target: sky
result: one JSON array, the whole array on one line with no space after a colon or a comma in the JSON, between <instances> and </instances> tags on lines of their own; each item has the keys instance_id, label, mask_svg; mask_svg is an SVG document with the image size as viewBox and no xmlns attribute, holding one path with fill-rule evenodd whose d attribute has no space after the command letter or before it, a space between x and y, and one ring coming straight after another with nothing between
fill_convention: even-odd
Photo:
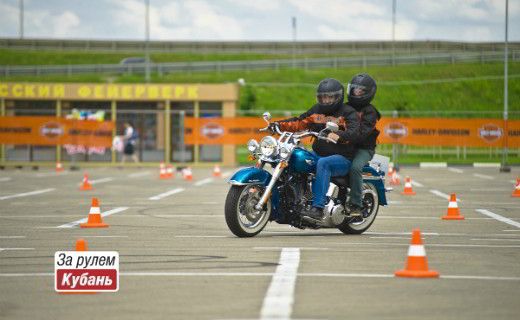
<instances>
[{"instance_id":1,"label":"sky","mask_svg":"<svg viewBox=\"0 0 520 320\"><path fill-rule=\"evenodd\" d=\"M169 0L150 0L150 31L152 40L239 41L292 41L292 16L297 18L297 40L310 41L392 40L392 0ZM24 38L83 39L116 39L139 40L145 37L145 9L144 0L25 0ZM504 41L505 0L396 0L396 40L443 40L477 42L484 41ZM0 38L19 38L19 0L0 0ZM520 41L520 0L509 0L509 41Z\"/></svg>"}]
</instances>

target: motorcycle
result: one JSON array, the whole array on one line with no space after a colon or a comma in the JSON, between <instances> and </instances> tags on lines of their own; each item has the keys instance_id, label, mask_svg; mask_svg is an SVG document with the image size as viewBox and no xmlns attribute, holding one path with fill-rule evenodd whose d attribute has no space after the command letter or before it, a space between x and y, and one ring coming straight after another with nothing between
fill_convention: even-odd
<instances>
[{"instance_id":1,"label":"motorcycle","mask_svg":"<svg viewBox=\"0 0 520 320\"><path fill-rule=\"evenodd\" d=\"M350 217L350 209L347 205L349 198L348 176L340 177L332 177L327 194L328 202L324 209L324 217L320 220L301 215L302 210L311 206L313 197L311 185L314 178L319 157L305 148L301 142L306 137L313 137L335 143L335 141L327 137L329 133L339 130L337 123L327 122L326 127L319 132L306 131L300 132L281 132L277 125L274 129L279 136L278 140L269 135L264 137L259 144L254 138L247 143L251 159L257 160L256 165L238 171L227 181L231 184L225 203L225 218L228 227L233 234L239 237L252 237L260 233L269 221L274 221L280 224L287 224L302 229L337 228L345 234L363 234L373 223L381 206L387 205L386 194L391 189L386 189L384 183L389 161L387 157L375 155L372 161L363 167L362 216ZM267 112L262 115L268 126L259 131L267 131L270 127L271 115ZM272 173L267 170L268 163L272 169Z\"/></svg>"}]
</instances>

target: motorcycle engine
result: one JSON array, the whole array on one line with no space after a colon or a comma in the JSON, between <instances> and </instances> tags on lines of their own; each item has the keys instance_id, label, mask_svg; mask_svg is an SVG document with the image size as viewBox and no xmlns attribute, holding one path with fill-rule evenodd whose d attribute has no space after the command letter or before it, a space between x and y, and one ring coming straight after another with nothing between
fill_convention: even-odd
<instances>
[{"instance_id":1,"label":"motorcycle engine","mask_svg":"<svg viewBox=\"0 0 520 320\"><path fill-rule=\"evenodd\" d=\"M337 204L332 207L330 213L330 218L333 225L339 225L344 221L345 217L345 209L343 205L341 204Z\"/></svg>"}]
</instances>

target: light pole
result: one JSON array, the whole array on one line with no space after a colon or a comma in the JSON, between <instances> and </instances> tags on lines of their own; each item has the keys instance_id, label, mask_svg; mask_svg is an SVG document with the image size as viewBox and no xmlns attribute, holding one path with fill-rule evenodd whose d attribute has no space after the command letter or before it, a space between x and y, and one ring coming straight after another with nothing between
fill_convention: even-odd
<instances>
[{"instance_id":1,"label":"light pole","mask_svg":"<svg viewBox=\"0 0 520 320\"><path fill-rule=\"evenodd\" d=\"M296 54L296 47L297 29L297 22L296 17L293 16L292 19L292 60L293 68L297 67L296 66L295 62Z\"/></svg>"},{"instance_id":2,"label":"light pole","mask_svg":"<svg viewBox=\"0 0 520 320\"><path fill-rule=\"evenodd\" d=\"M395 33L396 15L396 0L393 0L392 7L392 64L395 65Z\"/></svg>"},{"instance_id":3,"label":"light pole","mask_svg":"<svg viewBox=\"0 0 520 320\"><path fill-rule=\"evenodd\" d=\"M20 39L23 39L24 37L24 0L19 0L19 35Z\"/></svg>"},{"instance_id":4,"label":"light pole","mask_svg":"<svg viewBox=\"0 0 520 320\"><path fill-rule=\"evenodd\" d=\"M505 0L505 28L504 63L504 110L503 114L504 124L504 134L502 158L500 172L510 172L511 168L507 164L508 142L507 144L508 136L508 0Z\"/></svg>"},{"instance_id":5,"label":"light pole","mask_svg":"<svg viewBox=\"0 0 520 320\"><path fill-rule=\"evenodd\" d=\"M150 32L149 27L149 0L145 0L146 7L145 14L145 82L150 82L150 64L149 45Z\"/></svg>"}]
</instances>

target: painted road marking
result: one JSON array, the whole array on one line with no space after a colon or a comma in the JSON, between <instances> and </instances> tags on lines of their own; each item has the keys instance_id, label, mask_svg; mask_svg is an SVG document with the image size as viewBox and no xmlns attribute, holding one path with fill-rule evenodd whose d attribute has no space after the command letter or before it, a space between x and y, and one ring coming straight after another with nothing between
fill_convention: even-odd
<instances>
[{"instance_id":1,"label":"painted road marking","mask_svg":"<svg viewBox=\"0 0 520 320\"><path fill-rule=\"evenodd\" d=\"M448 168L449 171L457 173L463 173L464 171L460 169L454 168Z\"/></svg>"},{"instance_id":2,"label":"painted road marking","mask_svg":"<svg viewBox=\"0 0 520 320\"><path fill-rule=\"evenodd\" d=\"M412 180L411 183L413 186L420 187L424 187L424 185L414 180Z\"/></svg>"},{"instance_id":3,"label":"painted road marking","mask_svg":"<svg viewBox=\"0 0 520 320\"><path fill-rule=\"evenodd\" d=\"M95 180L91 180L89 181L92 185L97 184L99 184L112 181L115 179L112 177L106 177L108 178L103 178Z\"/></svg>"},{"instance_id":4,"label":"painted road marking","mask_svg":"<svg viewBox=\"0 0 520 320\"><path fill-rule=\"evenodd\" d=\"M429 191L431 192L431 193L447 200L450 200L450 195L444 193L438 190L433 189ZM457 201L462 201L461 199L457 197Z\"/></svg>"},{"instance_id":5,"label":"painted road marking","mask_svg":"<svg viewBox=\"0 0 520 320\"><path fill-rule=\"evenodd\" d=\"M410 235L413 233L409 232L364 232L364 234L377 235ZM433 235L438 236L441 234L434 232L421 232L421 235Z\"/></svg>"},{"instance_id":6,"label":"painted road marking","mask_svg":"<svg viewBox=\"0 0 520 320\"><path fill-rule=\"evenodd\" d=\"M120 276L139 277L194 277L263 277L274 276L273 273L231 272L227 273L217 272L121 272ZM295 276L302 277L321 277L344 278L395 278L394 274L346 273L296 273ZM467 280L474 280L507 281L520 281L520 277L508 277L486 276L462 275L441 275L440 279ZM0 277L53 277L55 273L0 273ZM275 318L279 320L284 318Z\"/></svg>"},{"instance_id":7,"label":"painted road marking","mask_svg":"<svg viewBox=\"0 0 520 320\"><path fill-rule=\"evenodd\" d=\"M86 235L78 237L81 238L128 238L128 236L122 235L124 236L112 235L114 236L107 235L105 236L101 235L97 236L93 235Z\"/></svg>"},{"instance_id":8,"label":"painted road marking","mask_svg":"<svg viewBox=\"0 0 520 320\"><path fill-rule=\"evenodd\" d=\"M280 256L279 263L273 276L269 287L265 296L260 314L260 319L290 319L291 314L294 301L294 294L297 275L300 259L300 248L282 248Z\"/></svg>"},{"instance_id":9,"label":"painted road marking","mask_svg":"<svg viewBox=\"0 0 520 320\"><path fill-rule=\"evenodd\" d=\"M496 179L495 178L491 176L487 175L480 174L476 173L474 173L473 176L483 179L492 180Z\"/></svg>"},{"instance_id":10,"label":"painted road marking","mask_svg":"<svg viewBox=\"0 0 520 320\"><path fill-rule=\"evenodd\" d=\"M149 198L147 199L152 200L159 200L174 194L182 192L186 189L182 188L177 188L171 190Z\"/></svg>"},{"instance_id":11,"label":"painted road marking","mask_svg":"<svg viewBox=\"0 0 520 320\"><path fill-rule=\"evenodd\" d=\"M41 173L37 174L36 177L41 178L46 177L50 177L61 176L66 175L70 173L69 171L62 171L64 172L59 172Z\"/></svg>"},{"instance_id":12,"label":"painted road marking","mask_svg":"<svg viewBox=\"0 0 520 320\"><path fill-rule=\"evenodd\" d=\"M56 189L54 188L48 188L46 189L37 190L33 191L24 193L22 193L6 196L0 197L0 200L4 200L14 198L29 196L40 194L53 191Z\"/></svg>"},{"instance_id":13,"label":"painted road marking","mask_svg":"<svg viewBox=\"0 0 520 320\"><path fill-rule=\"evenodd\" d=\"M143 171L145 172L141 172L133 173L128 175L129 178L136 178L146 176L151 174L151 172L149 171Z\"/></svg>"},{"instance_id":14,"label":"painted road marking","mask_svg":"<svg viewBox=\"0 0 520 320\"><path fill-rule=\"evenodd\" d=\"M17 251L21 250L19 251L31 250L35 250L35 248L0 248L0 251Z\"/></svg>"},{"instance_id":15,"label":"painted road marking","mask_svg":"<svg viewBox=\"0 0 520 320\"><path fill-rule=\"evenodd\" d=\"M180 236L175 236L175 238L228 238L232 236L214 235L178 235Z\"/></svg>"},{"instance_id":16,"label":"painted road marking","mask_svg":"<svg viewBox=\"0 0 520 320\"><path fill-rule=\"evenodd\" d=\"M88 217L73 222L58 226L55 228L72 228L80 224L81 223L87 222L88 218ZM101 216L104 217L120 212L127 210L130 207L119 207L108 211L101 213Z\"/></svg>"},{"instance_id":17,"label":"painted road marking","mask_svg":"<svg viewBox=\"0 0 520 320\"><path fill-rule=\"evenodd\" d=\"M202 180L201 180L194 183L195 186L199 186L213 182L213 178L207 178Z\"/></svg>"},{"instance_id":18,"label":"painted road marking","mask_svg":"<svg viewBox=\"0 0 520 320\"><path fill-rule=\"evenodd\" d=\"M1 179L0 177L0 182L4 182L12 180L12 178L8 177L2 177Z\"/></svg>"},{"instance_id":19,"label":"painted road marking","mask_svg":"<svg viewBox=\"0 0 520 320\"><path fill-rule=\"evenodd\" d=\"M492 212L485 209L476 209L476 211L480 213L485 215L502 222L509 224L518 228L520 228L520 223Z\"/></svg>"},{"instance_id":20,"label":"painted road marking","mask_svg":"<svg viewBox=\"0 0 520 320\"><path fill-rule=\"evenodd\" d=\"M484 238L475 238L470 240L475 241L520 241L520 239L506 239L504 238L500 239Z\"/></svg>"},{"instance_id":21,"label":"painted road marking","mask_svg":"<svg viewBox=\"0 0 520 320\"><path fill-rule=\"evenodd\" d=\"M0 236L0 239L17 239L26 238L26 236Z\"/></svg>"},{"instance_id":22,"label":"painted road marking","mask_svg":"<svg viewBox=\"0 0 520 320\"><path fill-rule=\"evenodd\" d=\"M226 178L232 174L234 172L230 171L227 171L222 173L222 178Z\"/></svg>"}]
</instances>

